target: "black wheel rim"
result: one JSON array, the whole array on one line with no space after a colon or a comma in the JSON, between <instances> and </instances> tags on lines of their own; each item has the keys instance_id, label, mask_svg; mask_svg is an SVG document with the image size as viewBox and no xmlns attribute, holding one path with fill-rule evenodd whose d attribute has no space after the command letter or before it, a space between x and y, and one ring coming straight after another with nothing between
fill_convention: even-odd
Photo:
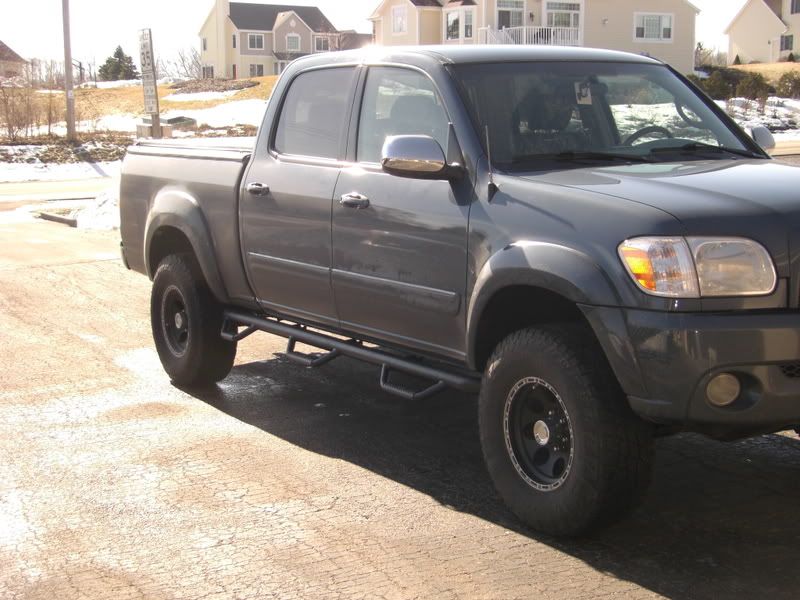
<instances>
[{"instance_id":1,"label":"black wheel rim","mask_svg":"<svg viewBox=\"0 0 800 600\"><path fill-rule=\"evenodd\" d=\"M513 465L520 476L528 485L540 491L551 491L561 486L568 477L572 463L574 451L572 425L562 399L553 386L538 377L531 377L520 380L512 389L506 400L503 420L506 446Z\"/></svg>"},{"instance_id":2,"label":"black wheel rim","mask_svg":"<svg viewBox=\"0 0 800 600\"><path fill-rule=\"evenodd\" d=\"M176 356L183 356L187 350L189 339L189 323L184 298L178 287L170 286L165 292L162 298L161 323L165 340L171 352Z\"/></svg>"}]
</instances>

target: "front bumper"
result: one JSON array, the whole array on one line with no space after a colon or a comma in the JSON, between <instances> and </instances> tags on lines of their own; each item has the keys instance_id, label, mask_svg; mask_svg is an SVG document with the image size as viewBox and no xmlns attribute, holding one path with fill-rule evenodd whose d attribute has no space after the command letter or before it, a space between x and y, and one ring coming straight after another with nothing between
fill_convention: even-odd
<instances>
[{"instance_id":1,"label":"front bumper","mask_svg":"<svg viewBox=\"0 0 800 600\"><path fill-rule=\"evenodd\" d=\"M606 308L594 308L586 312L599 337L616 331L614 339L601 341L608 354L611 347L610 361L616 372L622 371L626 377L620 379L633 409L641 416L651 421L720 434L775 431L800 424L800 313L777 312L727 313L674 313ZM706 386L711 378L722 372L734 374L740 381L743 391L733 404L724 408L714 406L706 398ZM629 344L625 343L619 330L624 323ZM635 367L619 361L635 361Z\"/></svg>"}]
</instances>

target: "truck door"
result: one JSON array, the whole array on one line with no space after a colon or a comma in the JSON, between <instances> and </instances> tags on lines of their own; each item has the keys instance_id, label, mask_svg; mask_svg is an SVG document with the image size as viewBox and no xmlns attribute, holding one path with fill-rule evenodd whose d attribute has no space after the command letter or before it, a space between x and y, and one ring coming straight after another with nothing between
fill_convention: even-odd
<instances>
[{"instance_id":1,"label":"truck door","mask_svg":"<svg viewBox=\"0 0 800 600\"><path fill-rule=\"evenodd\" d=\"M354 165L343 170L337 183L333 205L333 285L342 329L460 359L464 356L468 216L472 187L466 179L457 183L399 178L383 173L380 166L381 150L386 137L393 135L425 135L434 137L447 152L449 136L449 117L432 80L424 72L400 67L371 67L367 74L361 105Z\"/></svg>"},{"instance_id":2,"label":"truck door","mask_svg":"<svg viewBox=\"0 0 800 600\"><path fill-rule=\"evenodd\" d=\"M268 311L333 325L338 324L331 286L331 205L335 186L345 154L347 126L352 107L357 69L350 66L301 72L290 84L275 115L268 151L261 142L243 182L240 204L240 222L243 250L248 275L260 302Z\"/></svg>"}]
</instances>

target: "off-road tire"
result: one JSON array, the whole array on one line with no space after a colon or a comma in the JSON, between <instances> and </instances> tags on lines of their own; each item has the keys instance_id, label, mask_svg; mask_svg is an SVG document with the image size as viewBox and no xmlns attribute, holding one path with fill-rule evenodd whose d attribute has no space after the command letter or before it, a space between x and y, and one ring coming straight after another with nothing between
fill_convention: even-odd
<instances>
[{"instance_id":1,"label":"off-road tire","mask_svg":"<svg viewBox=\"0 0 800 600\"><path fill-rule=\"evenodd\" d=\"M498 492L513 512L531 528L552 535L575 536L608 524L627 514L639 503L650 480L653 451L653 429L632 412L597 343L582 328L566 325L522 330L509 335L497 346L486 367L479 399L479 417L480 437L487 468ZM570 461L563 460L560 484L537 475L536 459L524 464L533 465L527 469L514 454L526 454L513 444L540 452L530 440L520 441L527 428L524 416L520 416L518 430L510 425L516 402L533 402L534 407L543 404L535 396L517 401L521 384L531 387L528 393L550 398L553 406L562 406L566 415L560 432L571 439ZM539 446L544 436L531 435ZM545 484L555 487L543 491ZM522 431L514 439L513 431ZM559 473L554 469L547 474Z\"/></svg>"},{"instance_id":2,"label":"off-road tire","mask_svg":"<svg viewBox=\"0 0 800 600\"><path fill-rule=\"evenodd\" d=\"M224 340L221 336L223 308L216 300L208 288L191 254L170 255L161 262L154 278L151 296L151 325L156 348L163 366L173 383L188 387L209 385L224 379L232 369L237 349L237 343ZM175 327L176 307L183 307L183 316L179 319L182 328Z\"/></svg>"}]
</instances>

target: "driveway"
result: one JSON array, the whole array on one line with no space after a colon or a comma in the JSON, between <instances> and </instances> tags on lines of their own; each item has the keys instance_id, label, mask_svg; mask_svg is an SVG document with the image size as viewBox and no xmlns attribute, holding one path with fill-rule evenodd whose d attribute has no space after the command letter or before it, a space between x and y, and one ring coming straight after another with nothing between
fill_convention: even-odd
<instances>
[{"instance_id":1,"label":"driveway","mask_svg":"<svg viewBox=\"0 0 800 600\"><path fill-rule=\"evenodd\" d=\"M125 271L116 256L118 242L114 234L81 232L5 210L0 219L0 597L33 599L124 598L601 598L796 598L800 557L800 441L793 432L722 445L691 434L659 441L653 486L643 507L626 521L583 540L558 541L523 530L496 498L482 464L476 430L474 397L452 392L419 404L408 404L379 391L377 370L342 358L318 370L301 369L282 358L283 341L263 334L243 341L232 376L208 392L181 391L168 383L153 349L149 330L147 278Z\"/></svg>"}]
</instances>

